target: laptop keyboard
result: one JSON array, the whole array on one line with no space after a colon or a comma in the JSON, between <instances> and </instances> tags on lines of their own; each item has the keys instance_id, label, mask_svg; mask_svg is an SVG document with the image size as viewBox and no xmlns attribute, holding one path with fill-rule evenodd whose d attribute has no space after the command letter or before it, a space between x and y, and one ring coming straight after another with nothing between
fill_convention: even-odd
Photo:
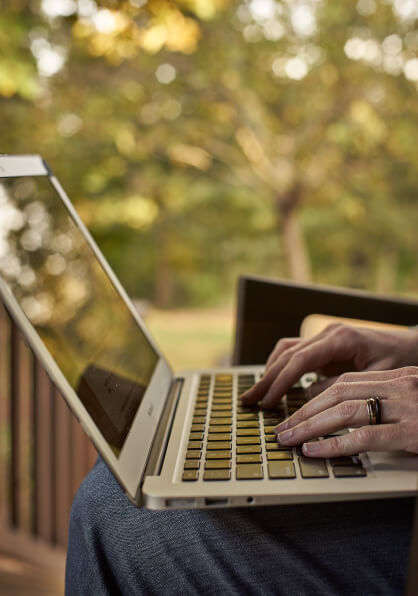
<instances>
[{"instance_id":1,"label":"laptop keyboard","mask_svg":"<svg viewBox=\"0 0 418 596\"><path fill-rule=\"evenodd\" d=\"M293 448L279 445L274 430L276 425L303 405L306 400L305 391L301 383L294 386L275 410L262 410L242 406L239 397L256 382L255 374L226 374L201 374L183 469L182 480L186 482L207 481L252 480L257 481L265 478L281 480L290 480L299 477L306 479L360 477L366 476L366 472L358 456L333 458L329 460L303 457L300 447Z\"/></svg>"}]
</instances>

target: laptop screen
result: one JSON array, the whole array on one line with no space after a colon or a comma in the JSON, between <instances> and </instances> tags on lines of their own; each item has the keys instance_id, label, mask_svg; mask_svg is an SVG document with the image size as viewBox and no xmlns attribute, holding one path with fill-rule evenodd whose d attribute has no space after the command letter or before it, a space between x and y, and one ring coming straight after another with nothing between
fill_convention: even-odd
<instances>
[{"instance_id":1,"label":"laptop screen","mask_svg":"<svg viewBox=\"0 0 418 596\"><path fill-rule=\"evenodd\" d=\"M76 392L113 451L118 457L151 378L159 357L112 283L47 176L0 179L0 274L6 282L23 311L36 330L70 384Z\"/></svg>"}]
</instances>

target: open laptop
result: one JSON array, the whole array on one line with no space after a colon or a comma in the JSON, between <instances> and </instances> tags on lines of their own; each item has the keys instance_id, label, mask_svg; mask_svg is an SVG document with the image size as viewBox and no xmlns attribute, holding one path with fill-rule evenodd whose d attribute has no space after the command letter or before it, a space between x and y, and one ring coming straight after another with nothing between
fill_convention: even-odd
<instances>
[{"instance_id":1,"label":"open laptop","mask_svg":"<svg viewBox=\"0 0 418 596\"><path fill-rule=\"evenodd\" d=\"M417 488L418 457L401 454L362 454L357 457L328 460L308 460L298 450L278 446L273 432L274 426L304 402L304 389L313 379L306 375L275 411L263 412L241 406L239 395L259 378L263 370L261 366L186 371L175 376L51 170L39 156L2 156L0 160L0 294L5 305L58 389L133 503L155 509L242 506L344 500L413 495Z\"/></svg>"}]
</instances>

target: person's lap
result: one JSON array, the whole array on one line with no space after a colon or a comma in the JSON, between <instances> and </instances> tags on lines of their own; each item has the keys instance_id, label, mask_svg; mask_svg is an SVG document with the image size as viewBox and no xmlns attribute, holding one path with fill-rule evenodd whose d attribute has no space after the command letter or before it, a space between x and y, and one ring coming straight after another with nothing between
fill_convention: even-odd
<instances>
[{"instance_id":1,"label":"person's lap","mask_svg":"<svg viewBox=\"0 0 418 596\"><path fill-rule=\"evenodd\" d=\"M135 508L128 500L103 461L99 459L95 467L84 481L74 501L71 518L66 583L67 596L106 594L148 595L275 594L286 595L403 594L413 514L413 499L383 500L343 503L214 510L170 511L153 511Z\"/></svg>"}]
</instances>

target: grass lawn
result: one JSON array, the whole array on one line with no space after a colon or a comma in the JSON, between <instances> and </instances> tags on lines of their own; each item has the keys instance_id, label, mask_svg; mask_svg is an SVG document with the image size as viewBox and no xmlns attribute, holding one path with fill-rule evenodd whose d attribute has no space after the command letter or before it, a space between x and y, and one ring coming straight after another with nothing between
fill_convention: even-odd
<instances>
[{"instance_id":1,"label":"grass lawn","mask_svg":"<svg viewBox=\"0 0 418 596\"><path fill-rule=\"evenodd\" d=\"M159 310L152 308L146 313L145 321L153 336L174 370L178 371L185 368L210 366L228 363L232 350L233 322L233 309L223 308L176 310Z\"/></svg>"}]
</instances>

